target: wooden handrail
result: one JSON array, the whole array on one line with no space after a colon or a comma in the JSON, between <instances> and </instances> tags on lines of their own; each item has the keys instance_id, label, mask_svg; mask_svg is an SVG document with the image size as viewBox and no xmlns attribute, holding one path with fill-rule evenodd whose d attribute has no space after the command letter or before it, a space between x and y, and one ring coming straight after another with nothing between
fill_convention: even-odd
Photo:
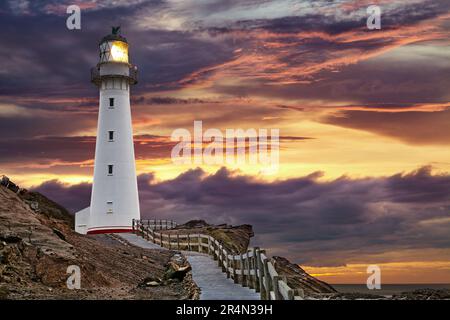
<instances>
[{"instance_id":1,"label":"wooden handrail","mask_svg":"<svg viewBox=\"0 0 450 320\"><path fill-rule=\"evenodd\" d=\"M222 243L210 235L202 234L178 234L174 237L154 230L165 230L174 228L178 224L171 220L139 220L133 219L132 223L133 233L164 248L180 250L203 252L207 254L217 261L218 266L231 278L240 285L254 289L260 293L261 300L304 300L304 290L290 288L287 282L287 277L279 275L270 259L266 255L266 251L257 247L250 248L244 253L237 255L228 252L224 247ZM208 242L203 242L204 238Z\"/></svg>"},{"instance_id":2,"label":"wooden handrail","mask_svg":"<svg viewBox=\"0 0 450 320\"><path fill-rule=\"evenodd\" d=\"M177 224L176 222L172 220L160 219L148 219L146 220L138 220L144 225L153 230L164 230L176 228Z\"/></svg>"}]
</instances>

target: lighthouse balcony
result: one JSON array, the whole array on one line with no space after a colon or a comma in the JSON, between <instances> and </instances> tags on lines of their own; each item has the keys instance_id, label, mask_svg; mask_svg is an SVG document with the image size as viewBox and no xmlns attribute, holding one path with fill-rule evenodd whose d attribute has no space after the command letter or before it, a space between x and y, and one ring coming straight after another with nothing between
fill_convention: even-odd
<instances>
[{"instance_id":1,"label":"lighthouse balcony","mask_svg":"<svg viewBox=\"0 0 450 320\"><path fill-rule=\"evenodd\" d=\"M136 66L130 65L129 64L127 72L123 73L119 72L112 72L105 74L103 71L102 73L99 66L98 66L91 69L91 82L99 86L101 85L102 81L109 79L116 78L123 78L128 80L129 84L133 85L137 83L138 81L138 76L137 78L138 71Z\"/></svg>"}]
</instances>

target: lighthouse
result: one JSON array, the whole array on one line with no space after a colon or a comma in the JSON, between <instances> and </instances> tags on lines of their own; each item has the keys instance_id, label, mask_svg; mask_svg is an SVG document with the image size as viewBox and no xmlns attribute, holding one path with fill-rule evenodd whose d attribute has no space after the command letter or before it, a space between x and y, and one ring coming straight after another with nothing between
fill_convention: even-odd
<instances>
[{"instance_id":1,"label":"lighthouse","mask_svg":"<svg viewBox=\"0 0 450 320\"><path fill-rule=\"evenodd\" d=\"M99 45L100 53L99 63L91 71L91 80L99 89L99 106L93 181L90 206L76 213L75 224L75 231L84 234L130 232L132 228L132 219L140 219L140 213L135 163L132 122L130 104L130 87L137 83L137 68L129 62L128 43L126 39L120 35L120 27L113 27L111 35L104 36Z\"/></svg>"}]
</instances>

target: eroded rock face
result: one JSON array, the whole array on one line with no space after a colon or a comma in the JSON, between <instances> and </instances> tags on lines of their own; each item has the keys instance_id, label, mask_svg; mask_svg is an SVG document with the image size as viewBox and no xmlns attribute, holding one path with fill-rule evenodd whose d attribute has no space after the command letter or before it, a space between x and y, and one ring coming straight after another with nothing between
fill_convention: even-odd
<instances>
[{"instance_id":1,"label":"eroded rock face","mask_svg":"<svg viewBox=\"0 0 450 320\"><path fill-rule=\"evenodd\" d=\"M42 195L21 189L15 191L1 185L0 190L0 299L176 299L192 299L197 294L192 279L185 275L181 281L164 282L157 286L143 288L139 286L143 279L152 277L162 279L167 271L167 266L176 252L167 250L148 250L139 248L119 239L114 235L80 235L74 232L71 226L73 219L65 209ZM71 265L78 265L81 270L81 290L69 290L66 285L68 276L67 267Z\"/></svg>"},{"instance_id":2,"label":"eroded rock face","mask_svg":"<svg viewBox=\"0 0 450 320\"><path fill-rule=\"evenodd\" d=\"M37 192L33 192L22 189L17 195L26 203L27 203L32 210L51 219L56 219L64 221L72 228L74 228L74 216L69 213L65 208L60 205Z\"/></svg>"},{"instance_id":3,"label":"eroded rock face","mask_svg":"<svg viewBox=\"0 0 450 320\"><path fill-rule=\"evenodd\" d=\"M298 265L292 263L284 257L274 256L271 260L276 270L280 276L286 276L288 284L292 289L303 289L305 296L317 294L331 293L335 293L336 291L333 287L326 283L310 275L306 272Z\"/></svg>"}]
</instances>

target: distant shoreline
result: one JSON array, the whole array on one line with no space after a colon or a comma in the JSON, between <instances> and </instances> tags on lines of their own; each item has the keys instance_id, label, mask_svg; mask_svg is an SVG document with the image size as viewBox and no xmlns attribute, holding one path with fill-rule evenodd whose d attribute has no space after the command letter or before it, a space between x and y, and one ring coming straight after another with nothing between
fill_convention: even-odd
<instances>
[{"instance_id":1,"label":"distant shoreline","mask_svg":"<svg viewBox=\"0 0 450 320\"><path fill-rule=\"evenodd\" d=\"M431 284L382 284L381 289L377 290L369 290L365 284L329 284L332 286L340 293L356 293L371 294L385 296L391 296L394 294L399 294L405 292L409 292L420 289L450 289L450 283L444 284L438 284L435 283Z\"/></svg>"}]
</instances>

